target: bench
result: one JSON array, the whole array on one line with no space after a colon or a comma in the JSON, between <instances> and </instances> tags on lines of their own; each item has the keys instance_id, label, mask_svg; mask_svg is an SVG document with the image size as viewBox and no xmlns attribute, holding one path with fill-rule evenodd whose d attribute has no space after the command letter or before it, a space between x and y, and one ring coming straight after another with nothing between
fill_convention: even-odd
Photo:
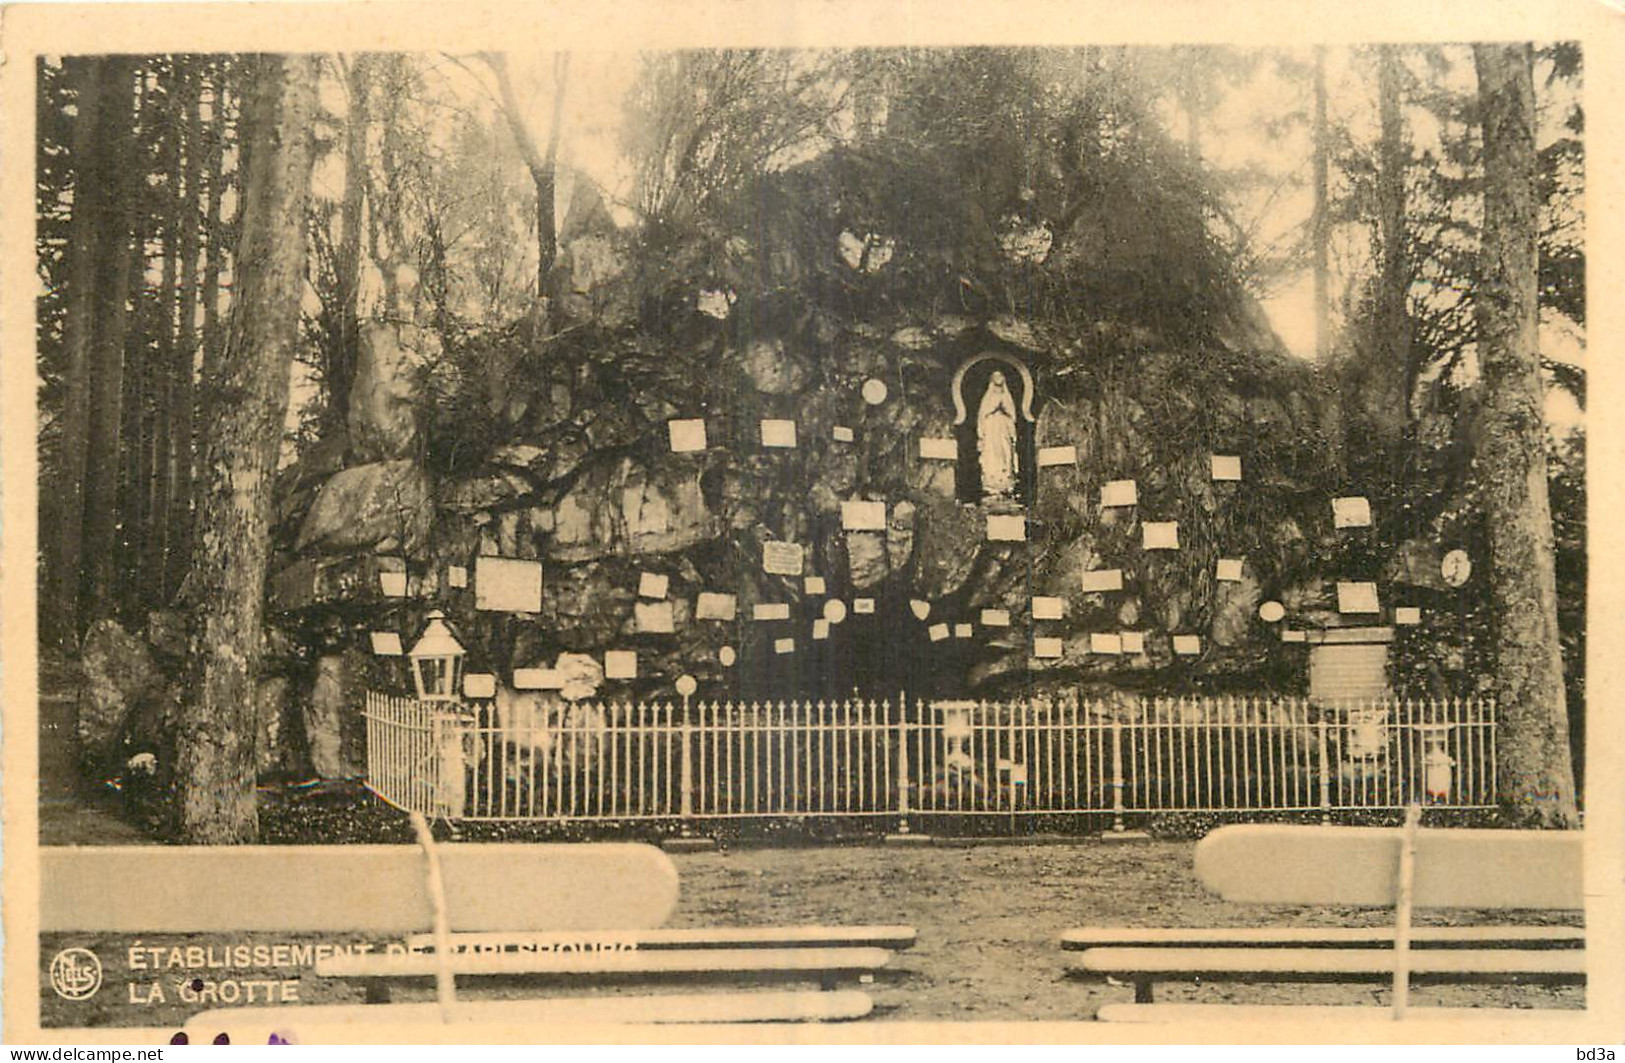
<instances>
[{"instance_id":1,"label":"bench","mask_svg":"<svg viewBox=\"0 0 1625 1063\"><path fill-rule=\"evenodd\" d=\"M41 931L133 934L270 932L348 934L399 939L385 951L340 953L315 959L317 977L361 979L369 1004L233 1008L204 1011L188 1020L187 1029L210 1034L226 1029L238 1044L263 1029L306 1039L356 1023L603 1022L778 1022L861 1018L874 1008L866 992L834 989L839 982L867 978L890 962L893 947L913 945L914 931L906 927L661 928L677 906L678 876L669 856L652 846L633 844L436 844L418 819L419 845L42 848ZM801 981L823 990L594 996L494 1001L458 1000L457 976L516 976L590 987L658 983ZM433 979L435 1003L386 1003L391 980Z\"/></svg>"},{"instance_id":2,"label":"bench","mask_svg":"<svg viewBox=\"0 0 1625 1063\"><path fill-rule=\"evenodd\" d=\"M1078 928L1063 934L1062 948L1078 954L1067 966L1071 974L1133 983L1136 1003L1103 1005L1096 1017L1108 1021L1177 1021L1221 1017L1312 1017L1322 1011L1348 1017L1356 1008L1314 1009L1293 1005L1240 1008L1227 1005L1158 1005L1153 1000L1157 982L1322 983L1390 983L1393 987L1393 1017L1404 1017L1412 984L1573 986L1586 984L1584 930L1571 926L1411 927L1414 908L1565 910L1582 909L1581 836L1574 832L1419 829L1419 809L1413 809L1401 829L1254 825L1219 828L1198 843L1195 862L1199 881L1223 899L1247 903L1376 906L1394 908L1394 926L1374 928ZM1505 1010L1520 1016L1540 1016L1537 1009L1423 1009L1413 1009L1420 1018L1487 1017Z\"/></svg>"},{"instance_id":3,"label":"bench","mask_svg":"<svg viewBox=\"0 0 1625 1063\"><path fill-rule=\"evenodd\" d=\"M1085 928L1065 931L1060 942L1064 951L1082 951L1099 948L1185 948L1202 947L1231 949L1254 948L1389 949L1394 943L1394 927L1351 928L1347 927L1269 927L1265 928ZM1453 949L1462 948L1496 949L1583 948L1584 929L1566 926L1470 926L1413 928L1411 948Z\"/></svg>"},{"instance_id":4,"label":"bench","mask_svg":"<svg viewBox=\"0 0 1625 1063\"><path fill-rule=\"evenodd\" d=\"M389 982L407 980L432 980L445 970L458 977L523 977L528 980L566 983L590 980L593 984L718 981L733 981L747 976L751 981L813 981L824 989L833 989L841 982L871 976L889 963L892 954L883 948L828 948L740 949L678 949L613 951L472 953L387 955L359 954L334 956L316 961L316 975L326 978L357 979L369 983L370 1002L386 1003Z\"/></svg>"},{"instance_id":5,"label":"bench","mask_svg":"<svg viewBox=\"0 0 1625 1063\"><path fill-rule=\"evenodd\" d=\"M452 933L451 946L453 953L567 951L609 947L609 951L623 950L704 949L839 947L868 947L899 951L914 947L918 935L913 927L885 925L881 926L800 926L776 927L668 928L623 931L612 934L510 933ZM431 934L408 935L405 942L409 953L433 952L435 942Z\"/></svg>"},{"instance_id":6,"label":"bench","mask_svg":"<svg viewBox=\"0 0 1625 1063\"><path fill-rule=\"evenodd\" d=\"M827 992L777 991L718 994L680 994L468 1001L459 999L447 1007L435 1002L370 1005L312 1005L283 1007L223 1009L202 1012L187 1021L186 1029L194 1044L226 1030L235 1044L266 1044L274 1036L285 1042L321 1043L355 1038L358 1030L373 1029L385 1023L405 1029L446 1025L531 1027L542 1025L621 1024L724 1024L844 1021L864 1017L872 1008L872 999L856 989Z\"/></svg>"}]
</instances>

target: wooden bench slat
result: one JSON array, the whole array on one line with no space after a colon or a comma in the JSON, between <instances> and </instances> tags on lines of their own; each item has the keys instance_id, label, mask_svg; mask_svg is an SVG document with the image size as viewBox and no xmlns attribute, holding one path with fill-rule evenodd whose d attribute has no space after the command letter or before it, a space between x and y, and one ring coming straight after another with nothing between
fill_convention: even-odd
<instances>
[{"instance_id":1,"label":"wooden bench slat","mask_svg":"<svg viewBox=\"0 0 1625 1063\"><path fill-rule=\"evenodd\" d=\"M1254 903L1389 906L1394 904L1403 831L1399 829L1256 824L1224 826L1204 836L1195 849L1195 868L1202 884L1225 900ZM1516 909L1583 909L1583 835L1574 831L1465 830L1425 829L1416 832L1414 899L1415 906Z\"/></svg>"},{"instance_id":2,"label":"wooden bench slat","mask_svg":"<svg viewBox=\"0 0 1625 1063\"><path fill-rule=\"evenodd\" d=\"M447 959L456 976L526 975L531 976L632 976L641 978L756 975L765 976L814 976L872 972L888 965L893 953L879 948L798 948L790 949L722 949L544 953L454 954ZM339 955L317 960L315 972L319 977L389 979L434 977L438 960L433 954L368 954Z\"/></svg>"},{"instance_id":3,"label":"wooden bench slat","mask_svg":"<svg viewBox=\"0 0 1625 1063\"><path fill-rule=\"evenodd\" d=\"M313 931L405 935L433 926L422 849L408 845L357 845L353 846L136 847L42 847L40 928L45 931L87 931L143 934L222 931ZM659 926L676 910L678 874L670 858L658 848L640 843L598 844L449 844L438 846L451 928L458 931L635 929Z\"/></svg>"},{"instance_id":4,"label":"wooden bench slat","mask_svg":"<svg viewBox=\"0 0 1625 1063\"><path fill-rule=\"evenodd\" d=\"M1236 948L1268 948L1291 946L1306 948L1391 948L1394 935L1393 927L1132 928L1073 928L1062 933L1061 948L1070 952L1099 947L1171 948L1193 946ZM1411 941L1412 948L1583 948L1584 928L1553 926L1413 927Z\"/></svg>"},{"instance_id":5,"label":"wooden bench slat","mask_svg":"<svg viewBox=\"0 0 1625 1063\"><path fill-rule=\"evenodd\" d=\"M1138 981L1168 980L1289 981L1384 981L1392 978L1394 957L1390 950L1329 949L1115 948L1088 949L1069 962L1068 969ZM1421 950L1411 955L1410 968L1414 981L1438 978L1454 982L1483 981L1536 981L1551 984L1582 984L1585 979L1585 953L1577 950L1449 950Z\"/></svg>"},{"instance_id":6,"label":"wooden bench slat","mask_svg":"<svg viewBox=\"0 0 1625 1063\"><path fill-rule=\"evenodd\" d=\"M1126 1023L1244 1023L1258 1021L1304 1021L1373 1022L1394 1021L1392 1008L1360 1005L1325 1005L1147 1004L1112 1003L1101 1006L1095 1015L1098 1021ZM1584 1013L1527 1008L1411 1007L1406 1010L1406 1022L1469 1021L1477 1023L1491 1023L1506 1020L1551 1020Z\"/></svg>"},{"instance_id":7,"label":"wooden bench slat","mask_svg":"<svg viewBox=\"0 0 1625 1063\"><path fill-rule=\"evenodd\" d=\"M873 1010L873 1000L861 990L793 991L549 998L540 1000L460 1001L453 1005L449 1019L456 1024L510 1025L590 1023L685 1024L842 1021L863 1018ZM266 1008L218 1009L200 1013L187 1020L186 1030L211 1038L224 1030L235 1044L265 1044L273 1032L306 1043L320 1043L325 1038L354 1036L379 1025L412 1026L442 1024L442 1010L435 1002L369 1005L321 1005Z\"/></svg>"},{"instance_id":8,"label":"wooden bench slat","mask_svg":"<svg viewBox=\"0 0 1625 1063\"><path fill-rule=\"evenodd\" d=\"M1153 987L1159 981L1387 983L1393 986L1393 1014L1407 1014L1406 997L1410 984L1501 984L1582 985L1586 983L1584 931L1571 927L1415 927L1411 918L1414 907L1576 910L1584 907L1582 880L1583 836L1576 832L1418 829L1420 808L1411 807L1403 829L1261 825L1226 826L1212 832L1196 845L1195 866L1201 884L1226 900L1242 903L1392 906L1396 928L1076 928L1063 935L1063 948L1076 952L1068 971L1115 977L1134 984L1137 1012L1103 1008L1099 1018L1138 1022L1153 1014L1171 1019L1175 1013L1152 1009ZM1220 1008L1187 1014L1215 1021L1268 1017L1303 1018L1325 1010L1283 1005L1274 1010ZM1333 1009L1330 1018L1359 1018L1359 1010ZM1403 933L1407 948L1396 952L1395 939ZM1487 1009L1467 1009L1474 1017L1487 1017Z\"/></svg>"},{"instance_id":9,"label":"wooden bench slat","mask_svg":"<svg viewBox=\"0 0 1625 1063\"><path fill-rule=\"evenodd\" d=\"M688 949L835 947L874 947L905 951L917 942L917 930L907 926L783 926L779 927L733 927L667 928L579 934L543 933L462 933L452 935L453 951L553 951L606 944L625 949L645 950ZM406 937L405 945L411 952L434 951L433 934L416 934Z\"/></svg>"}]
</instances>

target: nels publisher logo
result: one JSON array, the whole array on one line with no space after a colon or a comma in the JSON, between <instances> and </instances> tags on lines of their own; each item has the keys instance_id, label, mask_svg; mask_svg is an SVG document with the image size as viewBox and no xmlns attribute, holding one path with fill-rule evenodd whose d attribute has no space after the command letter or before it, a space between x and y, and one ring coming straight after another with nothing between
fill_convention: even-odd
<instances>
[{"instance_id":1,"label":"nels publisher logo","mask_svg":"<svg viewBox=\"0 0 1625 1063\"><path fill-rule=\"evenodd\" d=\"M50 980L53 990L64 999L77 1001L90 999L101 986L103 977L101 964L96 954L88 949L74 947L61 950L52 959L50 967Z\"/></svg>"}]
</instances>

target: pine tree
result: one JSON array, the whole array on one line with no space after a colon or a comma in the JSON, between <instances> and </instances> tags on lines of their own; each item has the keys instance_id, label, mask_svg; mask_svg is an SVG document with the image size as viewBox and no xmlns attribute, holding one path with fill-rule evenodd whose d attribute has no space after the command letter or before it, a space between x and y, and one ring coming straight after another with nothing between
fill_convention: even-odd
<instances>
[{"instance_id":1,"label":"pine tree","mask_svg":"<svg viewBox=\"0 0 1625 1063\"><path fill-rule=\"evenodd\" d=\"M254 796L254 722L274 481L289 399L289 373L298 339L300 300L305 280L305 231L312 159L310 124L315 102L315 58L307 56L261 57L253 61L243 136L250 148L244 190L235 296L218 376L204 383L214 393L201 447L196 541L188 596L196 616L178 735L177 772L181 836L189 842L211 844L253 841L257 832Z\"/></svg>"},{"instance_id":2,"label":"pine tree","mask_svg":"<svg viewBox=\"0 0 1625 1063\"><path fill-rule=\"evenodd\" d=\"M141 109L134 88L138 63L132 57L109 57L102 65L97 115L98 167L92 179L104 187L91 209L99 235L92 297L95 303L89 359L89 428L85 486L85 510L82 567L86 575L85 621L109 618L115 614L118 556L120 461L125 415L125 350L129 319L129 288L136 251L133 230L137 178L135 125Z\"/></svg>"},{"instance_id":3,"label":"pine tree","mask_svg":"<svg viewBox=\"0 0 1625 1063\"><path fill-rule=\"evenodd\" d=\"M1514 822L1541 827L1575 826L1576 812L1557 614L1554 539L1549 501L1543 393L1537 337L1539 194L1537 171L1532 47L1524 45L1474 45L1484 145L1484 225L1477 307L1483 397L1477 463L1485 501L1489 544L1491 612L1500 726L1497 737L1498 785L1504 810Z\"/></svg>"}]
</instances>

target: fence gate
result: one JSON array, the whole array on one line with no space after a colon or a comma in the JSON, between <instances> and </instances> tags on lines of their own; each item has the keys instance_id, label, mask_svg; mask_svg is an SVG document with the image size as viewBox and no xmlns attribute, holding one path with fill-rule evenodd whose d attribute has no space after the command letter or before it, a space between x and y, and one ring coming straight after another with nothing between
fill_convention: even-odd
<instances>
[{"instance_id":1,"label":"fence gate","mask_svg":"<svg viewBox=\"0 0 1625 1063\"><path fill-rule=\"evenodd\" d=\"M448 706L371 692L366 702L368 785L379 797L402 808L452 820L599 821L868 817L889 827L924 818L940 830L975 817L1007 816L1014 820L1110 813L1118 826L1136 814L1168 812L1318 811L1327 819L1339 811L1401 807L1414 800L1449 808L1488 807L1494 802L1494 704L1486 700L1388 700L1327 704L1296 697L1209 697L1108 700L1069 696L998 701L847 698L839 701L646 701L568 702L536 698L503 712L492 702Z\"/></svg>"}]
</instances>

